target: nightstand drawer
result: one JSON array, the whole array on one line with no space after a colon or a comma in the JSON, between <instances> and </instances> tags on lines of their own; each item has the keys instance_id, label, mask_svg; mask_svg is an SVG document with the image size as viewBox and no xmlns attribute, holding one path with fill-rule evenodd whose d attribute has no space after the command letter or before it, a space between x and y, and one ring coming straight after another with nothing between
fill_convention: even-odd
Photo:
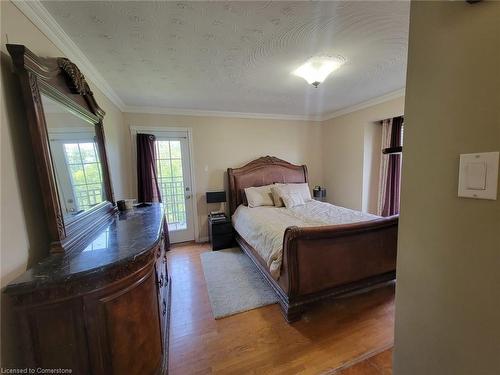
<instances>
[{"instance_id":1,"label":"nightstand drawer","mask_svg":"<svg viewBox=\"0 0 500 375\"><path fill-rule=\"evenodd\" d=\"M212 249L214 250L218 250L228 248L235 246L235 243L233 234L223 234L225 235L218 234L220 235L213 236L212 239Z\"/></svg>"},{"instance_id":2,"label":"nightstand drawer","mask_svg":"<svg viewBox=\"0 0 500 375\"><path fill-rule=\"evenodd\" d=\"M213 235L220 234L232 234L233 230L232 223L230 222L223 222L221 223L212 223L211 228L212 226L212 233Z\"/></svg>"}]
</instances>

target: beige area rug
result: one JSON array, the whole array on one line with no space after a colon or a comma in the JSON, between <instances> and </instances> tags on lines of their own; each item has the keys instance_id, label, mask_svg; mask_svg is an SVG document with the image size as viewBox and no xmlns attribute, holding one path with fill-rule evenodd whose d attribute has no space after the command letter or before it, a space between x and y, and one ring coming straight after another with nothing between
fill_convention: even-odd
<instances>
[{"instance_id":1,"label":"beige area rug","mask_svg":"<svg viewBox=\"0 0 500 375\"><path fill-rule=\"evenodd\" d=\"M201 261L213 314L215 319L218 319L267 305L273 304L277 302L277 298L273 290L268 283L263 277L250 258L239 248L233 248L216 251L207 252L201 254Z\"/></svg>"}]
</instances>

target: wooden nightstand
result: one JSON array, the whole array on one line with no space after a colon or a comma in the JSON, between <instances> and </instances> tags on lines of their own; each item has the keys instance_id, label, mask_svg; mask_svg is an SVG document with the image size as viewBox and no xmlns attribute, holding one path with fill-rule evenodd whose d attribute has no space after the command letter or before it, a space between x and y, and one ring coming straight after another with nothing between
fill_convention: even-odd
<instances>
[{"instance_id":1,"label":"wooden nightstand","mask_svg":"<svg viewBox=\"0 0 500 375\"><path fill-rule=\"evenodd\" d=\"M326 195L326 189L319 186L316 186L313 190L313 199L317 201L323 202L327 202Z\"/></svg>"},{"instance_id":2,"label":"wooden nightstand","mask_svg":"<svg viewBox=\"0 0 500 375\"><path fill-rule=\"evenodd\" d=\"M210 241L212 245L212 250L218 250L233 247L235 244L234 234L234 230L230 219L226 217L224 220L212 220L210 215L208 219L209 229L209 233Z\"/></svg>"}]
</instances>

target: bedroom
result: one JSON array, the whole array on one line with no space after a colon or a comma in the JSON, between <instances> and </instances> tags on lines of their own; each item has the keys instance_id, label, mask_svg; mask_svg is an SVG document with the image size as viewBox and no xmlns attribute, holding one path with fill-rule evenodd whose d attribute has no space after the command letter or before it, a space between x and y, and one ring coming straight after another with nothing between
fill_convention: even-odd
<instances>
[{"instance_id":1,"label":"bedroom","mask_svg":"<svg viewBox=\"0 0 500 375\"><path fill-rule=\"evenodd\" d=\"M494 355L498 350L498 301L491 299L498 287L498 200L467 199L457 196L460 154L497 152L500 147L498 112L498 2L341 2L337 3L267 2L230 3L14 2L1 2L2 54L2 368L65 367L77 358L73 373L148 373L159 366L173 373L335 373L353 364L382 373L394 366L394 374L495 373L500 370ZM307 182L311 196L315 186L326 187L326 202L364 213L378 214L384 121L405 115L404 157L397 256L397 294L393 281L380 288L320 301L301 311L301 319L287 324L281 312L308 300L279 289L252 263L246 263L267 289L279 302L215 320L209 292L210 277L220 276L227 293L234 293L223 267L206 275L201 254L224 255L226 250L211 251L209 212L220 210L233 214L231 198L242 193L230 184L231 173L267 154L287 162L286 171L308 170L301 181L280 170L280 181L272 169L282 162L264 158L265 173L256 177L270 182ZM165 333L146 323L135 325L144 312L131 302L145 294L124 293L131 300L101 298L84 285L105 282L106 271L96 273L98 281L62 281L51 274L32 281L31 304L25 297L12 301L5 288L23 278L62 256L49 254L49 248L70 253L99 233L91 213L83 231L70 221L65 231L72 240L57 240L62 232L48 213L47 199L60 202L57 189L46 187L62 180L40 176L41 156L29 128L33 120L29 108L41 108L27 96L20 69L15 68L7 45L24 45L38 57L67 57L83 72L95 99L96 108L89 97L64 90L91 114L89 120L103 123L105 139L97 132L96 153L107 156L100 175L104 194L111 202L132 198L140 202L137 134L152 134L165 148L182 150L182 193L161 190L162 195L183 196L184 205L165 204L172 248L155 262L155 279L146 279L162 289L152 300L161 316L170 309L170 320L162 321ZM344 60L317 88L291 73L308 59L325 53ZM39 77L45 118L61 113L47 84ZM69 341L104 333L111 352L95 344L64 345ZM86 251L79 258L102 265L110 254ZM159 159L157 171L160 183L175 171L171 151L166 175ZM207 203L207 192L225 191L226 202ZM138 207L124 212L116 225L127 225ZM62 311L55 308L58 293L69 293ZM71 320L81 318L85 301L88 320L84 328ZM147 231L139 226L127 233L143 238ZM73 286L88 296L75 302ZM112 237L109 232L98 240L97 250ZM109 355L99 366L87 359ZM54 276L54 291L42 283ZM151 336L170 339L151 345ZM382 364L369 356L382 352ZM102 220L114 217L114 207L108 211ZM381 238L360 238L376 245ZM240 296L229 294L230 306ZM330 266L321 261L313 270ZM233 241L231 224L227 238ZM336 264L348 261L344 255Z\"/></svg>"}]
</instances>

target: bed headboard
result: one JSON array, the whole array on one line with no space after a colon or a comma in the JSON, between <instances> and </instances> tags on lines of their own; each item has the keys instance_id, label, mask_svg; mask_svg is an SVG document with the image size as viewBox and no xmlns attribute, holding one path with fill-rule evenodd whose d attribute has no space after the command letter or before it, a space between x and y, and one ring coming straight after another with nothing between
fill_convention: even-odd
<instances>
[{"instance_id":1,"label":"bed headboard","mask_svg":"<svg viewBox=\"0 0 500 375\"><path fill-rule=\"evenodd\" d=\"M243 197L244 189L248 187L255 187L267 185L275 183L299 183L308 182L307 167L304 165L294 165L278 158L270 156L265 156L252 161L240 168L228 168L229 207L231 216L238 206L243 203Z\"/></svg>"}]
</instances>

